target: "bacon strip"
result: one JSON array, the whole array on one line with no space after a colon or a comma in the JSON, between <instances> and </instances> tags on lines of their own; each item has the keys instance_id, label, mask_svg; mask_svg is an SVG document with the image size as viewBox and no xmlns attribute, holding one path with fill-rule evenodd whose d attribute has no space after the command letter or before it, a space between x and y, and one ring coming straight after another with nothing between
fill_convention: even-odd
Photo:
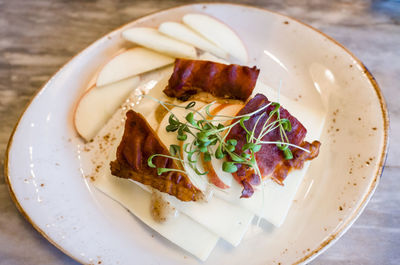
<instances>
[{"instance_id":1,"label":"bacon strip","mask_svg":"<svg viewBox=\"0 0 400 265\"><path fill-rule=\"evenodd\" d=\"M302 169L304 161L313 159L318 155L320 142L316 141L310 144L304 141L307 131L303 125L285 109L280 106L280 117L288 119L292 125L292 130L286 134L290 143L304 148L311 151L309 153L297 148L289 147L293 154L293 159L289 160L285 160L283 153L275 144L262 144L261 150L256 153L256 160L261 174L263 178L270 176L278 183L283 185L283 181L292 169ZM241 197L250 198L254 192L253 185L257 185L261 183L260 177L255 173L254 169L242 164L237 164L238 171L233 174L235 178L244 188ZM271 111L276 107L271 105L270 106L254 115L248 120L243 123L249 131L252 131L256 122L263 113L265 113L258 122L255 132L256 138L260 133L263 126L267 120ZM254 98L249 101L237 115L242 115L250 113L271 103L263 94L257 94ZM237 154L241 154L243 145L247 143L245 130L239 125L234 126L227 137L227 139L236 139L238 142L235 151ZM281 137L278 128L263 136L262 141L281 141ZM271 118L269 122L276 121L276 114L275 117Z\"/></svg>"},{"instance_id":2,"label":"bacon strip","mask_svg":"<svg viewBox=\"0 0 400 265\"><path fill-rule=\"evenodd\" d=\"M156 168L149 167L147 162L149 157L154 154L159 154L170 155L167 148L163 145L161 141L142 115L131 110L126 113L127 118L123 138L117 150L117 160L110 162L111 173L118 177L134 180L176 197L182 201L195 201L201 199L203 195L191 182L187 175L183 173L174 171L166 172L160 175L157 174ZM153 163L159 168L171 168L178 169L177 165L173 159L158 156L153 158Z\"/></svg>"},{"instance_id":3,"label":"bacon strip","mask_svg":"<svg viewBox=\"0 0 400 265\"><path fill-rule=\"evenodd\" d=\"M256 83L260 70L255 67L252 68L233 64L229 65L222 64L209 61L192 60L180 59L176 59L174 69L174 71L164 92L167 96L174 97L184 101L188 100L191 96L200 92L207 92L216 97L235 99L246 101L252 93Z\"/></svg>"}]
</instances>

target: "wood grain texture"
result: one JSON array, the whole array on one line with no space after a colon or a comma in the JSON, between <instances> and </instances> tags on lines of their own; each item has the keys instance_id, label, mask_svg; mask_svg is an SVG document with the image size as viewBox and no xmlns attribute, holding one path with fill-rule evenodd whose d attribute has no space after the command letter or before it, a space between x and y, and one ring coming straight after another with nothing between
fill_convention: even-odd
<instances>
[{"instance_id":1,"label":"wood grain texture","mask_svg":"<svg viewBox=\"0 0 400 265\"><path fill-rule=\"evenodd\" d=\"M400 184L398 180L400 173L400 130L399 78L400 72L400 1L354 1L290 0L278 1L247 0L235 2L268 8L294 17L312 25L338 40L360 58L374 75L382 89L388 105L391 121L391 139L386 168L377 191L361 216L347 233L332 247L316 259L312 264L400 264ZM74 55L108 32L123 24L154 11L196 1L161 0L139 1L114 1L110 0L86 1L38 0L34 1L14 0L0 0L0 158L2 175L5 149L13 127L32 95L65 63ZM61 253L37 233L20 215L11 200L2 176L0 182L0 265L29 264L77 264L73 260Z\"/></svg>"}]
</instances>

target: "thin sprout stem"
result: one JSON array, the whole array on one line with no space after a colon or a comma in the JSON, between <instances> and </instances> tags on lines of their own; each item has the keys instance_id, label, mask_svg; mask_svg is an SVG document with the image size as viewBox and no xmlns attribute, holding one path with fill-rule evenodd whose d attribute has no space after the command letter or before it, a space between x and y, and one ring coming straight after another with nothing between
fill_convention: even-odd
<instances>
[{"instance_id":1,"label":"thin sprout stem","mask_svg":"<svg viewBox=\"0 0 400 265\"><path fill-rule=\"evenodd\" d=\"M180 123L180 121L177 115L172 112L166 105L175 106L173 107L184 108L184 109L187 107L177 105L172 103L165 102L157 99L149 95L142 95L142 97L147 97L161 104L168 112L169 113L174 115L178 120ZM196 112L197 113L203 118L206 120L206 118L199 112L198 111L193 109L192 111ZM189 127L200 130L199 129L193 126L189 125Z\"/></svg>"},{"instance_id":2,"label":"thin sprout stem","mask_svg":"<svg viewBox=\"0 0 400 265\"><path fill-rule=\"evenodd\" d=\"M222 136L222 140L224 143L227 136L228 136L230 132L233 127L230 127L223 137Z\"/></svg>"},{"instance_id":3,"label":"thin sprout stem","mask_svg":"<svg viewBox=\"0 0 400 265\"><path fill-rule=\"evenodd\" d=\"M283 145L282 144L294 147L304 151L308 153L310 153L310 151L297 145L289 143L276 141L261 141L258 143L265 144L279 144Z\"/></svg>"},{"instance_id":4,"label":"thin sprout stem","mask_svg":"<svg viewBox=\"0 0 400 265\"><path fill-rule=\"evenodd\" d=\"M277 122L271 122L273 123L269 123L271 124L267 126L269 127L266 127L264 131L263 130L257 138L259 140L260 140L266 135L279 127L281 126L279 124L274 127L272 126Z\"/></svg>"},{"instance_id":5,"label":"thin sprout stem","mask_svg":"<svg viewBox=\"0 0 400 265\"><path fill-rule=\"evenodd\" d=\"M170 158L176 160L181 160L178 158L173 156L161 154L156 154L152 156L154 157L153 158L158 156L161 157Z\"/></svg>"},{"instance_id":6,"label":"thin sprout stem","mask_svg":"<svg viewBox=\"0 0 400 265\"><path fill-rule=\"evenodd\" d=\"M262 117L264 114L265 116L265 112L263 112L258 118L256 121L256 122L253 127L252 132L250 136L250 140L248 141L252 142L253 138L256 139L255 136L254 138L256 128L258 124L258 123Z\"/></svg>"},{"instance_id":7,"label":"thin sprout stem","mask_svg":"<svg viewBox=\"0 0 400 265\"><path fill-rule=\"evenodd\" d=\"M232 125L224 126L223 128L214 130L209 132L213 133L212 134L220 132L222 132L233 127L240 122L240 121L241 120L237 121L231 124Z\"/></svg>"},{"instance_id":8,"label":"thin sprout stem","mask_svg":"<svg viewBox=\"0 0 400 265\"><path fill-rule=\"evenodd\" d=\"M231 119L238 119L242 118L246 116L251 116L263 110L272 104L272 102L270 102L270 103L257 110L250 113L245 114L233 117L234 116L222 115L213 115L208 112L207 114L207 108L206 111L207 115L209 115L211 117L223 117Z\"/></svg>"},{"instance_id":9,"label":"thin sprout stem","mask_svg":"<svg viewBox=\"0 0 400 265\"><path fill-rule=\"evenodd\" d=\"M269 120L272 118L273 114L273 112L271 116L271 112L268 118L264 124L262 129L261 132L264 132L264 130L266 130L270 124L274 124L275 123L280 121L276 120L275 121L270 123ZM261 135L263 136L261 137L263 137L267 134L265 133Z\"/></svg>"},{"instance_id":10,"label":"thin sprout stem","mask_svg":"<svg viewBox=\"0 0 400 265\"><path fill-rule=\"evenodd\" d=\"M167 171L181 172L179 173L187 174L187 172L179 169L169 168L165 168L169 170Z\"/></svg>"}]
</instances>

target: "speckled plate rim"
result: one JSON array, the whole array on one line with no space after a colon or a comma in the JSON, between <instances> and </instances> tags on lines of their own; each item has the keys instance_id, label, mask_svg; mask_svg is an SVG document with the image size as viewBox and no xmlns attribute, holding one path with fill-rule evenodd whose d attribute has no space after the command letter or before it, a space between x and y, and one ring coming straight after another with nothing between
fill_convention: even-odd
<instances>
[{"instance_id":1,"label":"speckled plate rim","mask_svg":"<svg viewBox=\"0 0 400 265\"><path fill-rule=\"evenodd\" d=\"M179 5L147 14L123 25L108 33L97 40L67 61L49 80L63 70L70 62L92 46L99 42L105 37L112 34L127 25L134 22L139 22L145 19L149 16L179 8L188 6L209 5L215 5L238 6L252 9L256 9L271 13L297 22L326 37L329 41L343 49L349 56L353 58L362 69L375 91L380 104L382 115L384 135L382 150L379 160L379 165L374 175L374 178L360 205L349 219L338 228L335 233L331 235L317 247L308 254L295 262L294 264L302 264L313 260L332 245L346 232L362 213L368 202L376 189L383 171L386 160L389 140L389 117L385 100L381 90L376 80L364 64L351 52L336 40L317 29L292 17L273 11L263 8L241 4L227 3L204 2L202 3ZM39 228L37 224L33 222L20 204L11 185L9 170L8 166L9 158L9 154L13 141L14 134L18 128L20 122L26 111L37 96L46 86L49 81L47 81L32 97L24 109L12 131L6 150L4 165L4 173L5 179L10 195L18 210L35 229L54 246L73 259L83 264L84 262L71 254L65 249L50 238L44 231Z\"/></svg>"}]
</instances>

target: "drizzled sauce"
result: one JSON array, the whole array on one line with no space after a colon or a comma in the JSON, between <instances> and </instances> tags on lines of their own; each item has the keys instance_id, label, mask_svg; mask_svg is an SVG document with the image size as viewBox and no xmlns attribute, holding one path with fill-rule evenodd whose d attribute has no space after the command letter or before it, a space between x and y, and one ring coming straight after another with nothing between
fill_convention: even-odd
<instances>
[{"instance_id":1,"label":"drizzled sauce","mask_svg":"<svg viewBox=\"0 0 400 265\"><path fill-rule=\"evenodd\" d=\"M172 218L174 218L178 216L178 212L175 207L172 206L168 201L164 199L163 195L158 191L153 189L151 197L151 203L150 207L151 207L150 211L153 218L156 222L163 223L167 221Z\"/></svg>"}]
</instances>

